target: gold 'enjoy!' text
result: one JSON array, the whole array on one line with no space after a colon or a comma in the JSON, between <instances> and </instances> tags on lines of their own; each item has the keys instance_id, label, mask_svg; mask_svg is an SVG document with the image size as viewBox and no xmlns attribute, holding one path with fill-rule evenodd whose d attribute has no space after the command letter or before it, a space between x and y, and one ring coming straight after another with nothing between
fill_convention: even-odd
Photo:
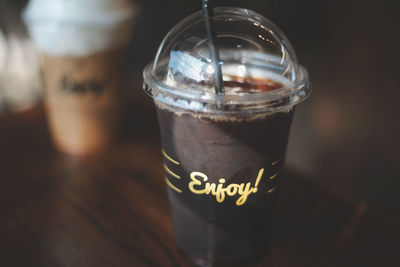
<instances>
[{"instance_id":1,"label":"gold 'enjoy!' text","mask_svg":"<svg viewBox=\"0 0 400 267\"><path fill-rule=\"evenodd\" d=\"M188 185L189 189L192 193L202 195L200 194L212 195L216 197L217 202L223 202L226 196L226 195L231 196L239 195L240 196L237 200L235 205L240 206L246 202L249 195L258 191L258 185L263 175L264 169L260 169L257 177L254 186L252 186L251 182L238 184L233 183L228 185L229 186L224 187L225 179L219 179L219 184L207 182L208 178L206 174L199 172L191 172L190 177L191 180ZM205 184L202 183L205 182Z\"/></svg>"}]
</instances>

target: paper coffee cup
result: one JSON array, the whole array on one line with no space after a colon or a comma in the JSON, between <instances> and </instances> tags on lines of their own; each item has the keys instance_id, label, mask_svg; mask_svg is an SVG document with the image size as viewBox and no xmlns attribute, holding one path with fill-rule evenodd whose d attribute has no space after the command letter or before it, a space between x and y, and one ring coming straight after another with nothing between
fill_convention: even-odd
<instances>
[{"instance_id":1,"label":"paper coffee cup","mask_svg":"<svg viewBox=\"0 0 400 267\"><path fill-rule=\"evenodd\" d=\"M136 11L136 7L129 0L31 0L22 15L40 55L45 93L44 99L50 131L55 144L63 152L80 155L96 153L108 146L114 140L122 113L124 95L123 90L125 83L124 75L126 71L126 56L131 37Z\"/></svg>"}]
</instances>

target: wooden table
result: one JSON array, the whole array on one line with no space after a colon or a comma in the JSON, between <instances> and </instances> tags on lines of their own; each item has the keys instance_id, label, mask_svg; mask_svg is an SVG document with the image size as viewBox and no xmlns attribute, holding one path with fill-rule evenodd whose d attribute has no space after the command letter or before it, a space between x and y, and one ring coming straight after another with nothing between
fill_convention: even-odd
<instances>
[{"instance_id":1,"label":"wooden table","mask_svg":"<svg viewBox=\"0 0 400 267\"><path fill-rule=\"evenodd\" d=\"M58 153L52 148L45 124L43 108L39 106L22 113L0 117L0 266L192 266L174 246L165 185L162 178L161 159L154 114L150 114L140 121L140 116L130 119L143 127L132 127L116 146L100 156L88 158L73 158ZM400 227L398 223L365 203L352 204L342 200L309 181L306 176L301 176L298 171L287 169L282 181L279 210L270 250L256 266L400 266Z\"/></svg>"}]
</instances>

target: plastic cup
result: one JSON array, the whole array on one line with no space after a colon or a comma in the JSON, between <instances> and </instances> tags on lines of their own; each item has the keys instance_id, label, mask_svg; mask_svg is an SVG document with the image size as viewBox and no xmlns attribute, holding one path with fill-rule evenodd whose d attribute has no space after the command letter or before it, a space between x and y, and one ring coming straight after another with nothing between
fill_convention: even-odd
<instances>
[{"instance_id":1,"label":"plastic cup","mask_svg":"<svg viewBox=\"0 0 400 267\"><path fill-rule=\"evenodd\" d=\"M166 182L171 206L174 234L178 247L195 262L201 265L220 265L231 266L255 259L264 254L271 231L271 222L274 216L279 186L280 174L284 161L290 126L292 121L295 106L311 93L307 71L299 65L290 43L281 31L271 22L253 11L237 8L216 8L214 21L217 37L224 83L224 95L216 94L213 85L213 66L207 46L207 37L201 12L195 13L178 24L165 37L153 62L144 71L144 89L154 100L160 125Z\"/></svg>"}]
</instances>

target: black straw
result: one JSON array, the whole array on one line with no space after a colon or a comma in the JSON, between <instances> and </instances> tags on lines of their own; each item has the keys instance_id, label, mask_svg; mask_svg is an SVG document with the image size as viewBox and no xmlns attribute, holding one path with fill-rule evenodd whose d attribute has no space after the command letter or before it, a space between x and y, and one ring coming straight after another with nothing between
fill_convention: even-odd
<instances>
[{"instance_id":1,"label":"black straw","mask_svg":"<svg viewBox=\"0 0 400 267\"><path fill-rule=\"evenodd\" d=\"M216 35L213 18L214 16L214 4L213 0L203 0L203 5L202 9L205 22L208 39L209 40L208 44L211 58L214 69L213 78L216 94L222 94L224 91L222 72L220 64L219 65L220 60L218 47L215 41L216 39Z\"/></svg>"}]
</instances>

